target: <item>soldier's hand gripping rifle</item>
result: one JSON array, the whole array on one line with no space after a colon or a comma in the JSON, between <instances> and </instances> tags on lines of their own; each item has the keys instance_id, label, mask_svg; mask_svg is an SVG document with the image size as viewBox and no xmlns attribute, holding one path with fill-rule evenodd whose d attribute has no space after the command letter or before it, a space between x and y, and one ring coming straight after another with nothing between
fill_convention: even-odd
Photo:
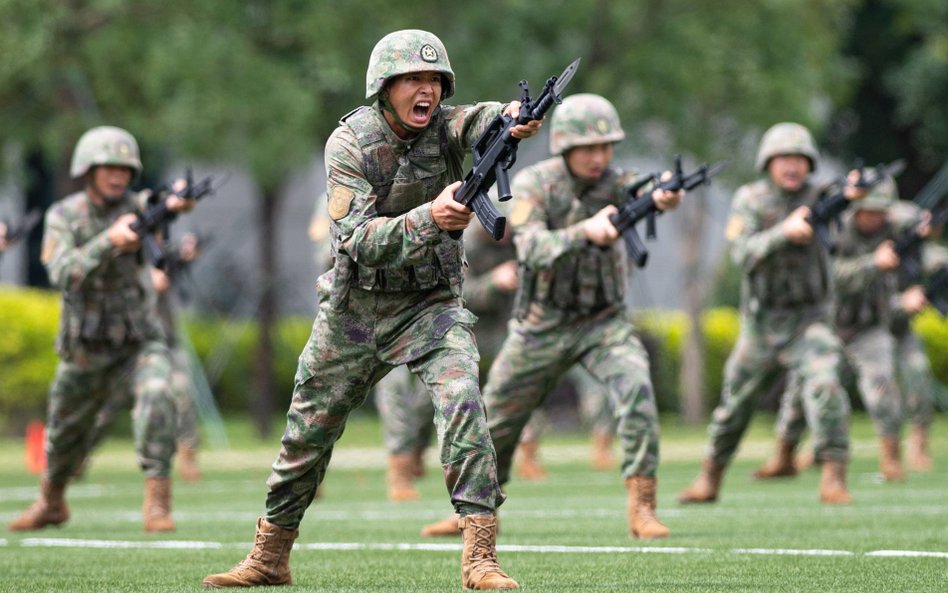
<instances>
[{"instance_id":1,"label":"soldier's hand gripping rifle","mask_svg":"<svg viewBox=\"0 0 948 593\"><path fill-rule=\"evenodd\" d=\"M844 192L849 182L845 177L831 184L820 196L817 202L810 208L810 212L806 219L813 228L817 238L830 254L835 253L836 247L831 237L829 226L832 221L838 228L841 223L840 216L848 207L851 201L845 196ZM880 164L875 167L864 168L861 162L857 161L858 180L854 185L859 188L870 189L883 181L886 177L893 177L901 173L905 166L904 160L899 159L889 164Z\"/></svg>"},{"instance_id":2,"label":"soldier's hand gripping rifle","mask_svg":"<svg viewBox=\"0 0 948 593\"><path fill-rule=\"evenodd\" d=\"M137 214L137 220L130 225L131 229L141 237L144 253L150 264L159 269L164 269L166 264L166 256L155 235L160 233L167 239L169 225L177 217L177 213L167 208L167 202L168 192L160 191L156 195L157 199L152 202L145 210ZM199 200L214 191L213 182L213 177L209 176L195 183L189 168L186 175L186 184L184 188L173 193L185 199L194 200Z\"/></svg>"},{"instance_id":3,"label":"soldier's hand gripping rifle","mask_svg":"<svg viewBox=\"0 0 948 593\"><path fill-rule=\"evenodd\" d=\"M669 179L657 182L645 195L638 196L638 192L650 182L658 178L659 174L651 174L639 180L627 190L630 198L617 212L610 217L610 221L621 234L626 243L628 255L638 267L645 267L649 255L646 246L637 232L634 225L642 219L646 219L646 237L653 240L656 235L656 215L662 212L657 206L652 195L655 189L674 192L681 190L689 191L702 184L710 183L711 179L727 167L727 162L723 161L713 165L703 164L694 171L686 175L682 169L681 155L677 155L673 174Z\"/></svg>"},{"instance_id":4,"label":"soldier's hand gripping rifle","mask_svg":"<svg viewBox=\"0 0 948 593\"><path fill-rule=\"evenodd\" d=\"M917 284L923 275L922 246L926 238L920 231L919 227L914 227L902 233L895 241L894 249L900 260L899 267L900 279L906 284ZM932 216L927 225L933 228L948 222L948 204L943 204L931 211Z\"/></svg>"},{"instance_id":5,"label":"soldier's hand gripping rifle","mask_svg":"<svg viewBox=\"0 0 948 593\"><path fill-rule=\"evenodd\" d=\"M473 166L454 195L455 200L473 210L486 230L498 242L504 235L506 221L488 197L488 189L497 182L499 201L505 201L511 198L508 170L515 164L519 139L511 136L511 130L515 126L542 119L553 105L562 101L562 93L578 68L581 59L577 59L566 68L560 76L554 76L547 80L542 92L535 101L530 97L527 80L520 80L521 100L519 116L514 118L504 114L496 116L472 147ZM461 238L462 230L448 232L453 239Z\"/></svg>"}]
</instances>

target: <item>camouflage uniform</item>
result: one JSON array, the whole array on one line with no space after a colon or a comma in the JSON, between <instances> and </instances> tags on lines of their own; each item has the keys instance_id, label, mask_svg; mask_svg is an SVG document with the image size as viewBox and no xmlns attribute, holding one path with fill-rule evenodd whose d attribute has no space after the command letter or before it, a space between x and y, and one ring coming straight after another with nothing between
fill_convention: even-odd
<instances>
[{"instance_id":1,"label":"camouflage uniform","mask_svg":"<svg viewBox=\"0 0 948 593\"><path fill-rule=\"evenodd\" d=\"M658 461L658 422L646 353L624 308L624 296L629 270L623 242L617 242L605 250L589 244L577 225L608 204L620 205L626 198L624 191L634 181L634 174L610 168L596 184L586 185L571 176L562 157L551 158L519 172L511 184L516 203L511 218L522 272L515 317L510 322L508 336L490 371L483 395L489 411L491 434L497 450L500 482L508 481L511 459L518 437L530 415L569 367L579 363L608 388L619 420L618 432L624 453L622 476L654 476Z\"/></svg>"},{"instance_id":2,"label":"camouflage uniform","mask_svg":"<svg viewBox=\"0 0 948 593\"><path fill-rule=\"evenodd\" d=\"M500 103L483 103L461 107L443 106L426 129L410 142L398 139L383 118L378 102L347 114L326 144L326 158L334 267L317 280L319 308L311 336L301 356L282 449L268 481L267 522L288 529L296 528L324 475L334 443L341 435L348 414L363 402L370 388L394 367L405 364L422 381L433 400L446 484L455 508L462 513L495 509L504 499L496 479L495 460L478 387L478 356L471 328L476 318L462 305L463 249L434 224L429 203L452 181L462 176L461 163L465 152L501 110Z\"/></svg>"},{"instance_id":3,"label":"camouflage uniform","mask_svg":"<svg viewBox=\"0 0 948 593\"><path fill-rule=\"evenodd\" d=\"M115 397L134 402L133 423L136 450L140 465L146 477L168 477L175 448L174 427L176 417L168 378L171 372L169 356L162 331L154 319L154 310L148 300L148 290L142 279L143 267L140 253L122 254L112 248L105 231L119 216L143 208L145 195L127 195L115 204L95 206L85 192L78 192L55 204L46 215L43 252L43 260L52 284L63 291L63 305L57 349L61 359L50 390L47 426L47 479L54 484L65 484L92 450L88 437L98 414Z\"/></svg>"}]
</instances>

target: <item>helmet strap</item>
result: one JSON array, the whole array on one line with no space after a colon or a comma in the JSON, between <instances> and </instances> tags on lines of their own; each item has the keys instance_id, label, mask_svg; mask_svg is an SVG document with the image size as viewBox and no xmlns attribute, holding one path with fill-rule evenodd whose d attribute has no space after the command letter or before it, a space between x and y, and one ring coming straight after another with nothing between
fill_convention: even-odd
<instances>
[{"instance_id":1,"label":"helmet strap","mask_svg":"<svg viewBox=\"0 0 948 593\"><path fill-rule=\"evenodd\" d=\"M404 129L415 134L419 134L424 131L425 127L421 127L415 126L404 121L398 114L388 100L387 95L387 91L383 90L379 95L379 103L382 109L390 114L395 122Z\"/></svg>"}]
</instances>

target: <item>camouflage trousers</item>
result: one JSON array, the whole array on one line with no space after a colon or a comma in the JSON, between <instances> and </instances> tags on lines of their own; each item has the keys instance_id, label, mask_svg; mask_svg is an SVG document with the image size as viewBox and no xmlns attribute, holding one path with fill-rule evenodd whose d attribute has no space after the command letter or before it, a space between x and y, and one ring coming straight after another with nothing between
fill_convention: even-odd
<instances>
[{"instance_id":1,"label":"camouflage trousers","mask_svg":"<svg viewBox=\"0 0 948 593\"><path fill-rule=\"evenodd\" d=\"M196 412L193 399L194 389L191 377L191 363L187 353L179 348L170 349L171 370L169 377L169 384L174 404L176 420L175 425L175 435L178 446L197 449L200 441ZM131 408L133 404L130 393L115 392L97 414L94 426L88 436L89 440L88 449L93 451L107 435L115 419L121 413Z\"/></svg>"},{"instance_id":2,"label":"camouflage trousers","mask_svg":"<svg viewBox=\"0 0 948 593\"><path fill-rule=\"evenodd\" d=\"M46 438L47 478L52 484L65 485L75 473L96 443L89 437L96 425L99 413L117 399L132 403L133 432L138 461L146 477L167 477L170 473L175 446L175 411L169 383L170 365L168 350L161 341L148 341L141 344L108 351L81 351L58 364L49 395Z\"/></svg>"},{"instance_id":3,"label":"camouflage trousers","mask_svg":"<svg viewBox=\"0 0 948 593\"><path fill-rule=\"evenodd\" d=\"M383 441L387 451L391 454L406 454L427 449L433 435L435 410L430 396L416 378L412 375L407 366L401 366L396 368L375 385L375 399L381 422ZM538 441L546 424L545 416L538 412L533 414L521 437L521 441Z\"/></svg>"},{"instance_id":4,"label":"camouflage trousers","mask_svg":"<svg viewBox=\"0 0 948 593\"><path fill-rule=\"evenodd\" d=\"M894 354L895 340L887 328L877 326L856 334L845 342L844 349L847 362L854 373L856 386L860 397L873 423L877 435L881 437L899 437L903 422L901 396L897 385ZM800 442L806 427L806 421L802 398L802 386L798 382L789 384L781 399L776 428L778 438L794 445Z\"/></svg>"},{"instance_id":5,"label":"camouflage trousers","mask_svg":"<svg viewBox=\"0 0 948 593\"><path fill-rule=\"evenodd\" d=\"M352 288L342 304L329 299L327 279L320 278L320 306L312 332L299 361L294 390L280 452L268 480L267 521L291 530L297 527L323 479L336 441L341 437L349 414L363 403L373 385L395 367L404 364L418 378L432 400L445 482L452 502L458 513L491 512L505 500L497 480L496 457L488 432L485 411L478 383L478 355L471 326L476 318L445 288L416 294L396 293L374 293Z\"/></svg>"},{"instance_id":6,"label":"camouflage trousers","mask_svg":"<svg viewBox=\"0 0 948 593\"><path fill-rule=\"evenodd\" d=\"M579 400L579 411L585 424L590 428L593 433L604 434L615 434L617 425L616 417L613 412L608 393L596 379L592 376L582 366L573 366L567 374L567 379L571 381L577 393Z\"/></svg>"},{"instance_id":7,"label":"camouflage trousers","mask_svg":"<svg viewBox=\"0 0 948 593\"><path fill-rule=\"evenodd\" d=\"M709 430L708 457L718 465L725 466L731 461L756 408L760 395L768 392L780 375L786 373L788 385L796 385L801 398L803 415L813 434L815 455L818 460L847 461L849 454L849 424L850 410L848 397L840 381L839 372L842 359L842 344L819 311L789 311L782 314L769 312L757 317L742 314L740 335L725 365L724 384L721 401L713 412Z\"/></svg>"},{"instance_id":8,"label":"camouflage trousers","mask_svg":"<svg viewBox=\"0 0 948 593\"><path fill-rule=\"evenodd\" d=\"M659 426L656 406L650 379L647 353L635 333L635 328L624 313L612 311L600 315L569 321L549 329L539 330L524 322L513 322L506 340L490 371L484 393L491 435L497 452L500 483L509 481L512 457L520 434L531 415L562 376L575 364L581 365L607 392L618 420L617 434L623 450L622 475L627 478L636 475L655 476L659 455Z\"/></svg>"},{"instance_id":9,"label":"camouflage trousers","mask_svg":"<svg viewBox=\"0 0 948 593\"><path fill-rule=\"evenodd\" d=\"M927 427L931 425L934 415L936 390L941 388L933 374L928 356L920 339L910 328L905 331L895 334L895 361L900 390L904 399L905 416L910 424Z\"/></svg>"}]
</instances>

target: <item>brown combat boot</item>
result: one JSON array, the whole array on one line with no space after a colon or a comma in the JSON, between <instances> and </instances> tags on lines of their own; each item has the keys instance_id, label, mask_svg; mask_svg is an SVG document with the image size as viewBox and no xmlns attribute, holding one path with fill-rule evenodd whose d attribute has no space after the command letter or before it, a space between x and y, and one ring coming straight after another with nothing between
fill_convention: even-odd
<instances>
[{"instance_id":1,"label":"brown combat boot","mask_svg":"<svg viewBox=\"0 0 948 593\"><path fill-rule=\"evenodd\" d=\"M421 531L421 537L432 537L455 536L460 535L459 515L453 514L448 517L431 524L424 526Z\"/></svg>"},{"instance_id":2,"label":"brown combat boot","mask_svg":"<svg viewBox=\"0 0 948 593\"><path fill-rule=\"evenodd\" d=\"M794 466L798 474L814 467L817 465L814 453L812 450L797 455L794 461Z\"/></svg>"},{"instance_id":3,"label":"brown combat boot","mask_svg":"<svg viewBox=\"0 0 948 593\"><path fill-rule=\"evenodd\" d=\"M413 484L414 480L415 462L412 453L389 455L389 462L387 475L388 493L389 500L397 502L414 500L418 500L422 497Z\"/></svg>"},{"instance_id":4,"label":"brown combat boot","mask_svg":"<svg viewBox=\"0 0 948 593\"><path fill-rule=\"evenodd\" d=\"M655 514L656 506L656 492L657 482L656 478L637 475L625 480L625 484L628 491L627 509L630 534L635 538L646 539L664 538L670 536L670 530L658 520Z\"/></svg>"},{"instance_id":5,"label":"brown combat boot","mask_svg":"<svg viewBox=\"0 0 948 593\"><path fill-rule=\"evenodd\" d=\"M39 530L49 525L58 526L69 520L69 510L64 498L65 485L57 486L51 484L45 479L41 482L39 498L8 526L8 531L28 531Z\"/></svg>"},{"instance_id":6,"label":"brown combat boot","mask_svg":"<svg viewBox=\"0 0 948 593\"><path fill-rule=\"evenodd\" d=\"M710 503L716 501L726 467L719 465L709 459L705 459L702 464L701 471L693 483L678 495L678 501L683 504L696 503Z\"/></svg>"},{"instance_id":7,"label":"brown combat boot","mask_svg":"<svg viewBox=\"0 0 948 593\"><path fill-rule=\"evenodd\" d=\"M592 454L591 461L593 469L600 471L606 471L614 469L616 465L613 449L614 436L609 432L597 431L592 432Z\"/></svg>"},{"instance_id":8,"label":"brown combat boot","mask_svg":"<svg viewBox=\"0 0 948 593\"><path fill-rule=\"evenodd\" d=\"M753 477L759 480L783 477L792 477L798 475L797 467L795 466L794 455L795 446L782 439L779 439L773 456L754 472Z\"/></svg>"},{"instance_id":9,"label":"brown combat boot","mask_svg":"<svg viewBox=\"0 0 948 593\"><path fill-rule=\"evenodd\" d=\"M258 517L254 546L246 558L228 572L207 576L203 581L204 588L244 587L293 584L288 561L293 544L299 533L298 529L290 530L281 528Z\"/></svg>"},{"instance_id":10,"label":"brown combat boot","mask_svg":"<svg viewBox=\"0 0 948 593\"><path fill-rule=\"evenodd\" d=\"M146 478L145 485L145 493L143 506L144 528L145 532L170 532L175 530L176 526L171 514L171 478L159 478Z\"/></svg>"},{"instance_id":11,"label":"brown combat boot","mask_svg":"<svg viewBox=\"0 0 948 593\"><path fill-rule=\"evenodd\" d=\"M497 523L494 515L468 515L457 521L462 535L462 551L461 564L463 589L484 590L507 590L520 588L517 583L501 570L498 562L496 550Z\"/></svg>"},{"instance_id":12,"label":"brown combat boot","mask_svg":"<svg viewBox=\"0 0 948 593\"><path fill-rule=\"evenodd\" d=\"M850 504L852 501L852 495L847 491L846 480L847 463L840 461L832 461L826 460L822 462L822 472L820 486L820 499L823 504Z\"/></svg>"},{"instance_id":13,"label":"brown combat boot","mask_svg":"<svg viewBox=\"0 0 948 593\"><path fill-rule=\"evenodd\" d=\"M197 462L197 452L195 448L190 446L179 446L177 458L178 464L178 471L182 480L189 483L194 483L199 482L202 478L202 474Z\"/></svg>"},{"instance_id":14,"label":"brown combat boot","mask_svg":"<svg viewBox=\"0 0 948 593\"><path fill-rule=\"evenodd\" d=\"M519 442L516 450L517 468L517 475L521 478L530 481L536 481L544 479L547 475L547 472L540 462L538 456L538 442L535 441Z\"/></svg>"},{"instance_id":15,"label":"brown combat boot","mask_svg":"<svg viewBox=\"0 0 948 593\"><path fill-rule=\"evenodd\" d=\"M928 427L924 425L916 424L912 426L908 443L908 460L909 466L912 470L920 472L930 472L933 468L933 462L929 450Z\"/></svg>"},{"instance_id":16,"label":"brown combat boot","mask_svg":"<svg viewBox=\"0 0 948 593\"><path fill-rule=\"evenodd\" d=\"M412 474L416 479L420 479L426 475L426 470L424 462L424 456L425 448L417 448L412 453Z\"/></svg>"},{"instance_id":17,"label":"brown combat boot","mask_svg":"<svg viewBox=\"0 0 948 593\"><path fill-rule=\"evenodd\" d=\"M900 446L900 442L898 436L885 436L880 439L880 471L885 481L905 481L905 473L901 463Z\"/></svg>"}]
</instances>

